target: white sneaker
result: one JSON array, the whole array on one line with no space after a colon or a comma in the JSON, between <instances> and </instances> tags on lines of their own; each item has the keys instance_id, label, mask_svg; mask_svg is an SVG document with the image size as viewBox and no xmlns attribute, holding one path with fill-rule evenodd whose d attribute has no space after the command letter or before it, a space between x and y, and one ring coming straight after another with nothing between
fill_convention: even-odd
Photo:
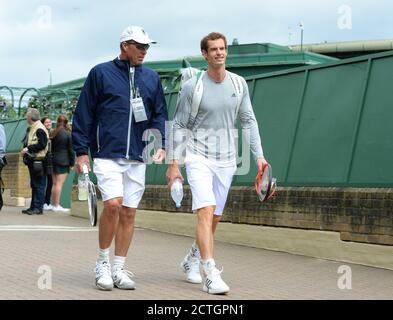
<instances>
[{"instance_id":1,"label":"white sneaker","mask_svg":"<svg viewBox=\"0 0 393 320\"><path fill-rule=\"evenodd\" d=\"M123 268L113 269L112 276L114 286L120 289L130 290L134 290L136 285L135 282L129 278L134 276L134 274L133 273L127 270L121 269Z\"/></svg>"},{"instance_id":2,"label":"white sneaker","mask_svg":"<svg viewBox=\"0 0 393 320\"><path fill-rule=\"evenodd\" d=\"M45 211L49 211L52 210L52 205L51 204L47 205L46 202L43 206L43 210Z\"/></svg>"},{"instance_id":3,"label":"white sneaker","mask_svg":"<svg viewBox=\"0 0 393 320\"><path fill-rule=\"evenodd\" d=\"M97 288L101 290L109 291L113 289L113 282L111 272L111 268L109 262L105 261L101 262L97 262L96 265L95 270L96 276L95 280Z\"/></svg>"},{"instance_id":4,"label":"white sneaker","mask_svg":"<svg viewBox=\"0 0 393 320\"><path fill-rule=\"evenodd\" d=\"M223 294L228 293L230 289L229 288L226 283L222 280L221 275L223 269L219 270L216 267L212 267L212 268L208 270L206 274L206 278L204 280L203 291L208 293L211 294Z\"/></svg>"},{"instance_id":5,"label":"white sneaker","mask_svg":"<svg viewBox=\"0 0 393 320\"><path fill-rule=\"evenodd\" d=\"M67 208L63 208L63 207L59 205L57 206L53 206L52 209L54 212L68 212L71 210Z\"/></svg>"},{"instance_id":6,"label":"white sneaker","mask_svg":"<svg viewBox=\"0 0 393 320\"><path fill-rule=\"evenodd\" d=\"M197 284L202 283L202 278L200 274L199 266L200 264L200 260L195 257L191 257L188 253L183 260L180 265L180 267L186 275L186 281Z\"/></svg>"}]
</instances>

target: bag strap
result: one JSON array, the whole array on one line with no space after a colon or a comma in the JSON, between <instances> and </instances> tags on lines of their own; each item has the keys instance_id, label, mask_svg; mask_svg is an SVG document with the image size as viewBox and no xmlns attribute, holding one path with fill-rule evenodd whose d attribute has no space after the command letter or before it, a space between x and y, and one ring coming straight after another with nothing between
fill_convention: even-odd
<instances>
[{"instance_id":1,"label":"bag strap","mask_svg":"<svg viewBox=\"0 0 393 320\"><path fill-rule=\"evenodd\" d=\"M237 98L237 102L235 114L235 120L237 117L238 113L243 97L243 92L244 90L242 82L240 76L231 72L228 72L234 88L235 89L235 93Z\"/></svg>"},{"instance_id":2,"label":"bag strap","mask_svg":"<svg viewBox=\"0 0 393 320\"><path fill-rule=\"evenodd\" d=\"M203 94L203 84L202 80L205 73L205 71L199 71L196 75L196 84L193 95L192 99L191 110L191 114L190 112L191 119L194 119L194 122L199 109L200 104Z\"/></svg>"},{"instance_id":3,"label":"bag strap","mask_svg":"<svg viewBox=\"0 0 393 320\"><path fill-rule=\"evenodd\" d=\"M202 71L197 72L195 76L196 76L196 83L192 98L190 116L188 126L189 128L195 123L196 117L198 113L201 101L203 94L203 77L207 71L200 70ZM243 84L240 76L231 72L227 71L228 73L235 91L237 102L235 112L235 118L237 118L240 106L242 102L244 90Z\"/></svg>"},{"instance_id":4,"label":"bag strap","mask_svg":"<svg viewBox=\"0 0 393 320\"><path fill-rule=\"evenodd\" d=\"M195 121L199 108L203 94L203 83L202 79L206 71L201 71L196 74L196 84L192 99L191 112L191 118ZM244 90L243 84L240 76L231 72L227 71L229 75L236 94L237 102L235 112L235 118L237 118L240 106L242 102Z\"/></svg>"}]
</instances>

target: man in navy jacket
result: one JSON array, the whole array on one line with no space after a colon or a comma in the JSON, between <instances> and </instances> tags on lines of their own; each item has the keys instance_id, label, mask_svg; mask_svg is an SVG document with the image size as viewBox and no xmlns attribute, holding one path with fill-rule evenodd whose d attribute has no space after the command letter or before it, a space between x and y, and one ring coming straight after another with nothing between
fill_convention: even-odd
<instances>
[{"instance_id":1,"label":"man in navy jacket","mask_svg":"<svg viewBox=\"0 0 393 320\"><path fill-rule=\"evenodd\" d=\"M131 273L124 269L125 259L133 236L135 213L144 191L146 162L148 162L147 133L152 132L156 138L155 144L156 150L153 160L157 162L163 161L165 157L165 122L168 118L165 99L159 76L156 72L142 65L150 44L155 43L141 27L131 26L123 30L120 39L120 56L112 61L97 65L90 71L80 95L73 119L73 128L72 132L73 146L77 156L76 167L77 172L82 172L83 165L89 166L88 151L94 160L94 170L103 199L104 207L99 224L99 246L95 270L97 287L102 290L111 290L113 286L123 289L135 289L135 283L130 279ZM115 253L112 269L109 259L109 249L115 237Z\"/></svg>"}]
</instances>

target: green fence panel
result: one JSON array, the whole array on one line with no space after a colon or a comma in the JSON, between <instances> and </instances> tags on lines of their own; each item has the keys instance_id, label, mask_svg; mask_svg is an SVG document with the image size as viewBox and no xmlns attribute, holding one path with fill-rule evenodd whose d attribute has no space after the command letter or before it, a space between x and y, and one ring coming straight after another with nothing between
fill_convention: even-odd
<instances>
[{"instance_id":1,"label":"green fence panel","mask_svg":"<svg viewBox=\"0 0 393 320\"><path fill-rule=\"evenodd\" d=\"M2 123L4 127L7 143L6 149L9 153L12 148L13 144L11 143L13 135L15 134L19 121L17 120L15 121L10 121L3 123Z\"/></svg>"},{"instance_id":2,"label":"green fence panel","mask_svg":"<svg viewBox=\"0 0 393 320\"><path fill-rule=\"evenodd\" d=\"M277 72L278 71L286 70L289 68L293 68L300 67L305 65L305 63L294 63L290 64L278 64L274 65L252 66L254 65L238 67L234 66L235 67L229 66L227 70L235 73L241 76L246 77L257 75L265 73Z\"/></svg>"},{"instance_id":3,"label":"green fence panel","mask_svg":"<svg viewBox=\"0 0 393 320\"><path fill-rule=\"evenodd\" d=\"M19 152L22 148L22 143L21 141L24 137L25 136L28 125L25 119L19 119L21 120L16 120L4 122L3 124L5 129L7 141L7 153L12 153Z\"/></svg>"},{"instance_id":4,"label":"green fence panel","mask_svg":"<svg viewBox=\"0 0 393 320\"><path fill-rule=\"evenodd\" d=\"M393 116L393 91L389 88L392 82L393 52L370 55L322 65L251 76L247 80L254 109L258 122L265 155L273 167L273 172L281 186L393 186L393 172L390 168L393 158L393 144L391 140L393 127L390 123ZM245 174L235 176L233 185L252 185L256 174L254 159L251 155L249 171ZM158 184L165 184L165 170L158 169L154 181ZM242 143L240 139L238 155L242 157ZM367 164L371 165L373 169L365 173ZM171 120L174 113L169 112Z\"/></svg>"},{"instance_id":5,"label":"green fence panel","mask_svg":"<svg viewBox=\"0 0 393 320\"><path fill-rule=\"evenodd\" d=\"M359 135L354 154L354 159L349 181L350 184L386 186L393 186L393 126L392 122L393 116L393 92L392 88L393 80L393 56L384 58L375 59L372 63L367 93L365 99L364 108L360 123Z\"/></svg>"},{"instance_id":6,"label":"green fence panel","mask_svg":"<svg viewBox=\"0 0 393 320\"><path fill-rule=\"evenodd\" d=\"M304 81L304 72L303 72L269 78L269 80L261 79L256 80L255 86L252 96L252 102L255 115L257 119L264 152L266 158L270 163L274 164L273 171L279 182L283 181L285 177L285 172L291 144L291 138L294 133L296 124L295 121L300 103L301 93ZM234 185L249 185L255 178L257 170L254 159L250 153L250 172L246 175L237 175L234 181Z\"/></svg>"},{"instance_id":7,"label":"green fence panel","mask_svg":"<svg viewBox=\"0 0 393 320\"><path fill-rule=\"evenodd\" d=\"M356 115L360 107L364 78L367 67L367 62L354 63L356 64L343 65L311 71L305 94L300 121L295 143L288 176L287 183L314 184L346 184L346 164L351 154L351 144L354 138L353 134L356 124Z\"/></svg>"},{"instance_id":8,"label":"green fence panel","mask_svg":"<svg viewBox=\"0 0 393 320\"><path fill-rule=\"evenodd\" d=\"M70 170L70 172L67 177L63 185L61 192L60 201L60 205L65 208L71 208L72 191L75 177L77 176L75 170ZM86 205L86 211L87 209L87 203Z\"/></svg>"},{"instance_id":9,"label":"green fence panel","mask_svg":"<svg viewBox=\"0 0 393 320\"><path fill-rule=\"evenodd\" d=\"M393 91L391 87L393 76L393 51L355 58L266 74L248 76L247 80L254 109L259 125L265 156L272 165L274 174L281 186L332 186L393 187L393 148L391 119L393 119ZM24 119L14 123L5 123L6 132L11 135L7 151L19 152L21 145L20 141L24 136L27 125ZM147 166L146 184L166 184L165 174L167 165L151 165ZM250 167L246 174L235 176L234 185L252 185L256 172L254 160L250 155ZM167 91L166 96L168 107L169 119L173 119L176 104L177 92ZM240 140L239 150L243 147ZM239 156L244 157L239 151Z\"/></svg>"}]
</instances>

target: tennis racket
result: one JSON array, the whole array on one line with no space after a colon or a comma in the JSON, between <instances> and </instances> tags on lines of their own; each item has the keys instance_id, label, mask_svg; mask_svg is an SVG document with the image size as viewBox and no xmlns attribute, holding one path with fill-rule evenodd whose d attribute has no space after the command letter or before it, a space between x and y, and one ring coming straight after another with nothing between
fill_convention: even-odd
<instances>
[{"instance_id":1,"label":"tennis racket","mask_svg":"<svg viewBox=\"0 0 393 320\"><path fill-rule=\"evenodd\" d=\"M88 204L89 216L90 222L93 227L96 226L97 222L97 200L96 191L94 183L90 180L89 175L89 173L87 165L83 165L82 169L85 177L86 185L87 183L88 196L87 201L88 199Z\"/></svg>"},{"instance_id":2,"label":"tennis racket","mask_svg":"<svg viewBox=\"0 0 393 320\"><path fill-rule=\"evenodd\" d=\"M255 181L255 190L257 194L260 201L262 202L266 201L270 199L274 196L276 188L276 178L273 177L272 173L272 169L270 165L271 164L265 164L262 166L262 170L258 170L258 172Z\"/></svg>"}]
</instances>

